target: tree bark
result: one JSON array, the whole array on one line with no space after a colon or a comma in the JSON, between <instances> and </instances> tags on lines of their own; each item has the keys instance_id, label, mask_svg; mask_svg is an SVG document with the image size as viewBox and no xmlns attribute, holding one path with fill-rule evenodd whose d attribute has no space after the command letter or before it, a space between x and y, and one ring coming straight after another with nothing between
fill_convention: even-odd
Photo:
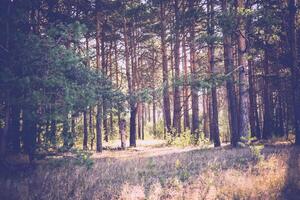
<instances>
[{"instance_id":1,"label":"tree bark","mask_svg":"<svg viewBox=\"0 0 300 200\"><path fill-rule=\"evenodd\" d=\"M239 78L239 111L240 115L239 120L239 133L243 140L247 141L249 137L249 94L247 81L248 79L247 69L248 69L246 57L246 41L245 22L242 16L239 16L238 20L239 22L239 26L238 47L238 56ZM244 0L238 0L237 5L238 9L245 9L245 4Z\"/></svg>"},{"instance_id":2,"label":"tree bark","mask_svg":"<svg viewBox=\"0 0 300 200\"><path fill-rule=\"evenodd\" d=\"M106 55L105 48L105 32L103 27L105 26L106 22L104 22L103 25L101 32L101 66L102 74L107 75L107 62L105 56ZM103 108L102 116L103 118L103 123L104 137L104 141L108 142L108 132L109 134L108 125L107 115L108 117L107 111L108 103L106 98L104 96L103 98L103 104L102 102Z\"/></svg>"},{"instance_id":3,"label":"tree bark","mask_svg":"<svg viewBox=\"0 0 300 200\"><path fill-rule=\"evenodd\" d=\"M87 116L87 112L86 109L83 113L83 149L86 150L87 150L88 140L88 125Z\"/></svg>"},{"instance_id":4,"label":"tree bark","mask_svg":"<svg viewBox=\"0 0 300 200\"><path fill-rule=\"evenodd\" d=\"M124 34L125 52L125 59L126 75L127 79L129 96L130 112L130 146L136 147L136 118L137 108L135 100L133 96L133 89L134 85L132 79L129 66L129 48L128 44L127 27L127 21L125 17L124 18Z\"/></svg>"},{"instance_id":5,"label":"tree bark","mask_svg":"<svg viewBox=\"0 0 300 200\"><path fill-rule=\"evenodd\" d=\"M288 31L288 36L291 64L290 66L292 74L293 99L294 117L294 125L296 138L295 139L295 144L299 146L300 144L300 69L297 56L297 47L296 26L296 13L297 9L295 0L288 0L288 20L289 24Z\"/></svg>"},{"instance_id":6,"label":"tree bark","mask_svg":"<svg viewBox=\"0 0 300 200\"><path fill-rule=\"evenodd\" d=\"M273 126L271 114L271 108L269 86L269 60L268 51L269 50L265 49L264 66L264 84L263 91L264 99L263 97L264 105L263 126L263 133L262 137L263 139L267 139L271 137L272 135Z\"/></svg>"},{"instance_id":7,"label":"tree bark","mask_svg":"<svg viewBox=\"0 0 300 200\"><path fill-rule=\"evenodd\" d=\"M168 66L168 62L166 48L166 36L165 25L166 27L165 20L165 1L161 1L160 6L160 12L161 32L161 47L162 59L162 63L163 71L162 69L163 75L163 105L165 120L165 125L169 133L171 130L171 121L170 106L169 89Z\"/></svg>"},{"instance_id":8,"label":"tree bark","mask_svg":"<svg viewBox=\"0 0 300 200\"><path fill-rule=\"evenodd\" d=\"M231 145L236 148L239 140L238 128L238 124L237 105L235 90L234 87L233 68L233 56L232 45L231 32L223 29L223 34L224 56L224 60L225 72L228 76L226 82L227 93L228 103L228 112L230 116L231 124L230 128L231 136ZM229 12L228 11L228 5L227 0L222 0L222 11L225 13Z\"/></svg>"},{"instance_id":9,"label":"tree bark","mask_svg":"<svg viewBox=\"0 0 300 200\"><path fill-rule=\"evenodd\" d=\"M176 134L180 135L181 131L181 110L180 91L180 87L178 81L179 83L180 75L180 67L179 69L180 61L179 53L180 45L180 35L179 30L180 32L179 17L179 7L178 0L175 0L175 6L174 4L175 14L175 37L174 56L174 68L175 74L174 99L174 108L173 113L174 111L173 118L173 126L176 132L175 134Z\"/></svg>"},{"instance_id":10,"label":"tree bark","mask_svg":"<svg viewBox=\"0 0 300 200\"><path fill-rule=\"evenodd\" d=\"M99 101L97 105L96 124L96 151L98 152L102 152L102 129L101 131L102 123L102 106L100 102L101 100L100 98ZM98 73L100 72L100 46L99 42L100 38L100 14L101 13L97 12L96 17L96 65Z\"/></svg>"},{"instance_id":11,"label":"tree bark","mask_svg":"<svg viewBox=\"0 0 300 200\"><path fill-rule=\"evenodd\" d=\"M184 131L186 131L186 129L190 129L189 111L189 102L188 85L188 72L187 59L186 44L185 40L185 36L183 36L182 43L183 62L184 76L184 80L183 97L183 102L184 120Z\"/></svg>"},{"instance_id":12,"label":"tree bark","mask_svg":"<svg viewBox=\"0 0 300 200\"><path fill-rule=\"evenodd\" d=\"M211 97L211 108L212 112L211 121L211 132L213 139L215 148L221 145L219 133L218 116L218 109L217 90L215 81L215 77L217 72L215 67L214 50L214 42L212 39L208 44L208 56L210 72L212 80ZM208 26L208 35L212 37L214 34L214 5L212 0L209 0L208 5Z\"/></svg>"},{"instance_id":13,"label":"tree bark","mask_svg":"<svg viewBox=\"0 0 300 200\"><path fill-rule=\"evenodd\" d=\"M191 108L192 106L192 122L191 133L196 136L197 140L199 136L199 109L199 103L198 90L195 82L197 78L197 71L195 59L195 21L196 20L192 19L192 22L189 28L190 36L189 40L190 56L191 79L191 95L192 103ZM189 1L189 9L192 11L194 8L194 0L190 0L192 1Z\"/></svg>"},{"instance_id":14,"label":"tree bark","mask_svg":"<svg viewBox=\"0 0 300 200\"><path fill-rule=\"evenodd\" d=\"M12 151L15 153L19 153L21 151L20 130L20 115L21 111L19 107L20 106L14 105L11 109L11 123L9 123L10 125L8 128L10 143L12 147Z\"/></svg>"},{"instance_id":15,"label":"tree bark","mask_svg":"<svg viewBox=\"0 0 300 200\"><path fill-rule=\"evenodd\" d=\"M252 63L252 60L248 60L248 68L249 94L249 99L250 105L249 116L251 135L251 137L255 137L259 139L261 138L261 134L259 122L259 118L257 109L257 97L255 89L254 75L254 67Z\"/></svg>"},{"instance_id":16,"label":"tree bark","mask_svg":"<svg viewBox=\"0 0 300 200\"><path fill-rule=\"evenodd\" d=\"M5 108L5 126L0 128L0 157L3 158L6 152L6 146L7 141L6 141L8 133L8 127L10 116L10 110L8 105L6 105Z\"/></svg>"}]
</instances>

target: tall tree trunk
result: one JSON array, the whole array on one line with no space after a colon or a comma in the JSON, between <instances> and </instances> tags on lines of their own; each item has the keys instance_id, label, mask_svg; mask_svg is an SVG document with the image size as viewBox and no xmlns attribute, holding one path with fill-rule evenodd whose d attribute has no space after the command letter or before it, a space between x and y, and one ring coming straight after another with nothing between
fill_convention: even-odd
<instances>
[{"instance_id":1,"label":"tall tree trunk","mask_svg":"<svg viewBox=\"0 0 300 200\"><path fill-rule=\"evenodd\" d=\"M102 123L102 105L99 103L97 106L96 124L96 151L98 152L102 152L102 129L101 131Z\"/></svg>"},{"instance_id":2,"label":"tall tree trunk","mask_svg":"<svg viewBox=\"0 0 300 200\"><path fill-rule=\"evenodd\" d=\"M210 136L208 128L209 124L208 126L209 121L208 116L208 107L207 98L208 98L206 93L204 89L203 91L203 103L202 101L203 109L203 131L206 138L209 138Z\"/></svg>"},{"instance_id":3,"label":"tall tree trunk","mask_svg":"<svg viewBox=\"0 0 300 200\"><path fill-rule=\"evenodd\" d=\"M288 19L289 24L288 31L288 35L291 64L290 66L292 74L293 99L294 117L294 125L296 136L295 144L300 146L300 69L297 57L297 47L296 26L296 13L297 9L295 0L288 0L288 12L289 10Z\"/></svg>"},{"instance_id":4,"label":"tall tree trunk","mask_svg":"<svg viewBox=\"0 0 300 200\"><path fill-rule=\"evenodd\" d=\"M193 19L191 24L189 28L190 38L189 38L190 58L191 78L191 90L192 106L191 104L192 110L192 122L191 133L196 136L197 140L198 139L200 130L199 129L199 103L198 90L195 82L197 78L197 72L195 56L195 20ZM192 1L189 1L189 9L192 11L194 8L194 0L190 0Z\"/></svg>"},{"instance_id":5,"label":"tall tree trunk","mask_svg":"<svg viewBox=\"0 0 300 200\"><path fill-rule=\"evenodd\" d=\"M160 6L160 12L161 32L161 45L162 61L163 71L162 69L163 75L163 105L165 120L165 125L169 133L171 130L171 121L170 106L169 89L168 66L168 62L166 48L166 35L165 26L166 28L165 19L165 1L161 1Z\"/></svg>"},{"instance_id":6,"label":"tall tree trunk","mask_svg":"<svg viewBox=\"0 0 300 200\"><path fill-rule=\"evenodd\" d=\"M239 122L239 133L242 138L247 141L249 137L249 97L248 86L247 82L248 80L247 67L248 69L246 58L246 38L245 25L245 21L241 15L238 19L239 21L239 26L238 47L238 56L239 78L239 111L240 115ZM245 9L245 4L244 0L238 0L237 3L238 9L242 10Z\"/></svg>"},{"instance_id":7,"label":"tall tree trunk","mask_svg":"<svg viewBox=\"0 0 300 200\"><path fill-rule=\"evenodd\" d=\"M153 102L152 107L153 105L152 110L152 114L153 118L152 116L153 122L153 134L156 135L156 99L154 91L152 95L153 97Z\"/></svg>"},{"instance_id":8,"label":"tall tree trunk","mask_svg":"<svg viewBox=\"0 0 300 200\"><path fill-rule=\"evenodd\" d=\"M263 91L264 99L263 97L264 105L263 126L263 133L262 137L263 139L267 139L271 137L272 135L273 126L271 114L270 91L269 93L269 60L268 51L269 50L265 49L264 66L264 82Z\"/></svg>"},{"instance_id":9,"label":"tall tree trunk","mask_svg":"<svg viewBox=\"0 0 300 200\"><path fill-rule=\"evenodd\" d=\"M25 152L29 155L29 159L31 163L33 161L36 148L36 143L37 127L35 121L32 117L30 113L31 113L31 110L23 109L23 122L22 127L23 125L23 131L22 135L23 135L24 148ZM65 131L65 127L63 131L64 133ZM66 145L64 144L64 146L68 146Z\"/></svg>"},{"instance_id":10,"label":"tall tree trunk","mask_svg":"<svg viewBox=\"0 0 300 200\"><path fill-rule=\"evenodd\" d=\"M124 20L124 34L125 52L125 63L127 80L128 86L128 90L130 98L129 100L130 108L130 146L136 147L136 118L137 108L135 100L133 98L133 89L134 85L132 79L129 66L129 48L128 44L127 25L127 21L125 17Z\"/></svg>"},{"instance_id":11,"label":"tall tree trunk","mask_svg":"<svg viewBox=\"0 0 300 200\"><path fill-rule=\"evenodd\" d=\"M145 105L146 104L142 103L142 134L141 132L142 135L141 137L143 141L144 139L145 133L144 135L145 131L145 114L144 116L145 109Z\"/></svg>"},{"instance_id":12,"label":"tall tree trunk","mask_svg":"<svg viewBox=\"0 0 300 200\"><path fill-rule=\"evenodd\" d=\"M261 133L259 123L259 118L257 108L257 97L255 89L254 74L253 69L254 67L252 63L252 60L248 60L248 72L249 90L249 104L250 102L249 119L250 123L251 137L255 137L259 139L261 138Z\"/></svg>"},{"instance_id":13,"label":"tall tree trunk","mask_svg":"<svg viewBox=\"0 0 300 200\"><path fill-rule=\"evenodd\" d=\"M178 81L179 83L180 75L180 67L179 69L180 61L179 53L180 45L180 35L179 30L180 32L179 11L179 7L178 0L175 0L175 6L174 4L175 14L175 37L174 56L174 60L175 79L174 94L174 108L173 113L174 111L173 118L173 126L175 129L177 134L179 135L181 132L181 110L180 91L180 87Z\"/></svg>"},{"instance_id":14,"label":"tall tree trunk","mask_svg":"<svg viewBox=\"0 0 300 200\"><path fill-rule=\"evenodd\" d=\"M101 60L102 74L107 75L107 62L105 48L105 34L104 27L106 24L106 22L104 22L102 26L101 35ZM104 96L103 99L103 113L102 111L103 121L104 137L104 141L108 142L108 132L109 134L108 126L108 122L107 118L108 114L107 111L108 103L106 98Z\"/></svg>"},{"instance_id":15,"label":"tall tree trunk","mask_svg":"<svg viewBox=\"0 0 300 200\"><path fill-rule=\"evenodd\" d=\"M102 129L101 131L102 123L101 124L102 117L102 106L100 102L101 100L100 98L99 101L97 105L96 124L96 151L98 152L102 152ZM101 13L97 12L96 17L96 65L98 73L100 72L100 46L99 42L100 38L100 14Z\"/></svg>"},{"instance_id":16,"label":"tall tree trunk","mask_svg":"<svg viewBox=\"0 0 300 200\"><path fill-rule=\"evenodd\" d=\"M212 80L211 97L211 108L212 112L211 121L211 132L213 139L215 148L221 145L219 133L218 116L218 109L217 90L215 81L215 77L217 72L215 67L214 50L214 41L210 41L208 45L208 55L210 72ZM209 0L208 5L208 21L208 35L212 37L214 34L214 5L212 0Z\"/></svg>"},{"instance_id":17,"label":"tall tree trunk","mask_svg":"<svg viewBox=\"0 0 300 200\"><path fill-rule=\"evenodd\" d=\"M91 137L90 149L93 150L94 141L95 137L94 126L93 108L91 106L89 109L89 130Z\"/></svg>"},{"instance_id":18,"label":"tall tree trunk","mask_svg":"<svg viewBox=\"0 0 300 200\"><path fill-rule=\"evenodd\" d=\"M87 112L86 109L83 113L83 149L86 150L87 150L88 140L88 125L87 116Z\"/></svg>"},{"instance_id":19,"label":"tall tree trunk","mask_svg":"<svg viewBox=\"0 0 300 200\"><path fill-rule=\"evenodd\" d=\"M11 121L8 132L10 133L10 141L12 148L13 152L18 153L19 153L21 149L20 136L20 115L21 111L20 108L16 105L14 105L11 109Z\"/></svg>"},{"instance_id":20,"label":"tall tree trunk","mask_svg":"<svg viewBox=\"0 0 300 200\"><path fill-rule=\"evenodd\" d=\"M10 116L10 110L8 105L5 105L5 126L0 128L0 159L3 158L6 152L7 141L6 141L8 133L8 127Z\"/></svg>"},{"instance_id":21,"label":"tall tree trunk","mask_svg":"<svg viewBox=\"0 0 300 200\"><path fill-rule=\"evenodd\" d=\"M190 129L189 114L189 102L188 85L188 72L187 59L186 44L185 40L185 36L183 36L182 43L183 59L184 77L184 83L183 96L183 100L184 118L184 131L186 131L186 129Z\"/></svg>"},{"instance_id":22,"label":"tall tree trunk","mask_svg":"<svg viewBox=\"0 0 300 200\"><path fill-rule=\"evenodd\" d=\"M232 46L231 31L225 30L223 28L223 34L224 56L224 61L225 71L228 76L229 76L226 81L227 94L228 102L228 114L230 115L231 127L230 125L231 139L231 146L236 147L238 143L239 139L238 128L238 120L237 109L236 96L234 87L233 68L233 55ZM222 0L222 11L225 13L229 12L228 11L228 5L227 0Z\"/></svg>"},{"instance_id":23,"label":"tall tree trunk","mask_svg":"<svg viewBox=\"0 0 300 200\"><path fill-rule=\"evenodd\" d=\"M142 116L142 108L140 102L138 105L138 139L141 139L142 132L141 134L142 130L142 124L141 120Z\"/></svg>"}]
</instances>

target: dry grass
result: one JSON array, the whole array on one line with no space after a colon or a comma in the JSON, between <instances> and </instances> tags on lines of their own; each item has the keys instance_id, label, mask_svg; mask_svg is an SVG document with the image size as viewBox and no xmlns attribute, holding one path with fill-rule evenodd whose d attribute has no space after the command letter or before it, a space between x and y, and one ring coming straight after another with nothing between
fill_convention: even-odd
<instances>
[{"instance_id":1,"label":"dry grass","mask_svg":"<svg viewBox=\"0 0 300 200\"><path fill-rule=\"evenodd\" d=\"M107 151L102 154L93 154L92 158L94 162L92 169L88 169L84 166L75 165L72 158L64 159L50 159L39 164L35 169L27 168L20 172L11 174L7 173L2 174L0 180L0 194L0 199L125 199L212 199L296 199L300 197L300 166L299 149L285 144L279 144L265 147L262 152L263 159L258 159L251 153L250 148L232 149L227 146L220 148L199 149L195 147L182 148L168 147L154 143L149 145L145 144L140 147L123 151Z\"/></svg>"}]
</instances>

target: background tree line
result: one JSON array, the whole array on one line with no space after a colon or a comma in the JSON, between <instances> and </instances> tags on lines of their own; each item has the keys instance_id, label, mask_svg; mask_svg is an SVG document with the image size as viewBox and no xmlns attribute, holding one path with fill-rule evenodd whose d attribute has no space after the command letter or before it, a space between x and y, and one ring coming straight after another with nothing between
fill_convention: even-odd
<instances>
[{"instance_id":1,"label":"background tree line","mask_svg":"<svg viewBox=\"0 0 300 200\"><path fill-rule=\"evenodd\" d=\"M232 146L236 147L240 141L245 142L251 137L262 139L295 135L295 143L300 145L300 88L299 49L300 45L299 22L299 3L295 0L278 1L224 0L171 0L167 1L155 0L142 1L138 0L119 1L99 0L71 0L67 1L51 0L5 0L0 7L0 25L3 31L0 32L0 91L1 154L24 151L32 157L36 151L41 149L68 150L77 142L85 149L102 151L102 140L107 141L117 135L120 118L128 118L130 146L136 146L136 139L145 139L145 127L150 124L151 129L146 129L156 136L164 138L169 134L173 137L178 137L183 133L190 133L197 141L204 136L210 139L216 146L220 146L222 141L230 141Z\"/></svg>"}]
</instances>

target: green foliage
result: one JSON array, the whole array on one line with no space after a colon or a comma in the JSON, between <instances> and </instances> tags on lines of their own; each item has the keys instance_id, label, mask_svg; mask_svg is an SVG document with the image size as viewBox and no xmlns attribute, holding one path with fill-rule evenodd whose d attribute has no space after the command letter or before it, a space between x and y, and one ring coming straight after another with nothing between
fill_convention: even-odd
<instances>
[{"instance_id":1,"label":"green foliage","mask_svg":"<svg viewBox=\"0 0 300 200\"><path fill-rule=\"evenodd\" d=\"M192 134L191 134L190 130L188 130L184 132L181 133L180 136L175 136L175 130L173 129L174 132L172 133L167 133L166 137L167 145L172 145L180 147L185 147L193 145L200 146L204 147L209 144L209 140L206 138L205 138L204 134L199 133L194 135ZM196 133L198 132L196 129ZM198 137L197 139L197 135L199 135Z\"/></svg>"},{"instance_id":2,"label":"green foliage","mask_svg":"<svg viewBox=\"0 0 300 200\"><path fill-rule=\"evenodd\" d=\"M190 131L185 131L187 132L183 132L179 135L181 136L174 136L174 134L172 134L168 133L166 137L167 143L169 145L173 145L177 146L184 147L194 144L194 142L195 140L193 135L191 135Z\"/></svg>"},{"instance_id":3,"label":"green foliage","mask_svg":"<svg viewBox=\"0 0 300 200\"><path fill-rule=\"evenodd\" d=\"M72 152L73 153L75 154L75 164L77 165L84 166L88 169L91 169L94 163L94 162L91 158L92 153L91 153L87 151L77 149L73 149Z\"/></svg>"},{"instance_id":4,"label":"green foliage","mask_svg":"<svg viewBox=\"0 0 300 200\"><path fill-rule=\"evenodd\" d=\"M264 146L265 145L252 145L254 146L250 146L251 153L254 159L258 161L260 161L264 159L264 158L261 152L263 150Z\"/></svg>"}]
</instances>

